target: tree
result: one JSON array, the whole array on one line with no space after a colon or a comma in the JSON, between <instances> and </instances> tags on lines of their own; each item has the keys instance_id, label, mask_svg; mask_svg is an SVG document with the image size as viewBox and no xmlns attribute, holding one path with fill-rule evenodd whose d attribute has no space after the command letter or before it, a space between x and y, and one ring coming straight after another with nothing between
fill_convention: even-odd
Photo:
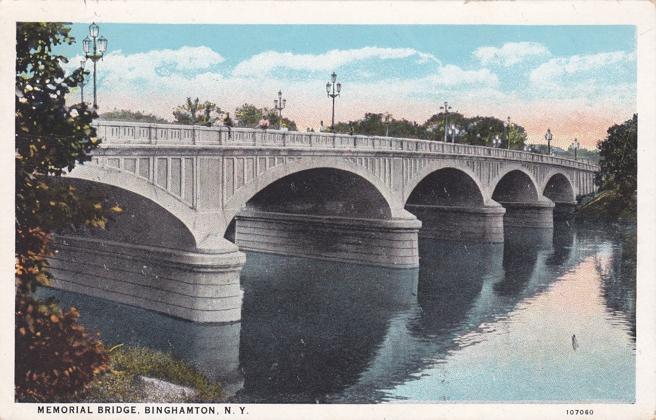
<instances>
[{"instance_id":1,"label":"tree","mask_svg":"<svg viewBox=\"0 0 656 420\"><path fill-rule=\"evenodd\" d=\"M235 112L235 116L237 120L237 127L243 127L252 128L256 127L263 116L262 111L254 105L246 103L241 106L236 108Z\"/></svg>"},{"instance_id":2,"label":"tree","mask_svg":"<svg viewBox=\"0 0 656 420\"><path fill-rule=\"evenodd\" d=\"M600 169L595 180L600 189L594 196L581 207L577 215L580 219L626 221L636 223L637 204L637 113L632 118L621 124L611 126L607 131L607 137L596 144L599 151L599 163Z\"/></svg>"},{"instance_id":3,"label":"tree","mask_svg":"<svg viewBox=\"0 0 656 420\"><path fill-rule=\"evenodd\" d=\"M96 337L87 334L77 322L77 311L73 308L63 311L52 301L42 301L34 298L33 293L38 286L48 284L51 278L48 268L47 258L50 254L51 233L65 226L88 226L103 227L113 212L120 212L119 208L100 197L92 200L80 197L74 187L56 181L64 172L89 159L89 154L99 143L91 122L97 115L83 103L66 106L65 95L82 80L82 69L66 74L61 66L68 59L53 53L53 47L63 43L70 44L74 42L68 25L57 23L18 23L16 31L15 158L16 203L15 226L16 233L15 266L15 319L16 359L15 364L16 398L20 400L44 400L67 397L84 389L94 375L107 369L107 357L101 344Z\"/></svg>"},{"instance_id":4,"label":"tree","mask_svg":"<svg viewBox=\"0 0 656 420\"><path fill-rule=\"evenodd\" d=\"M621 124L611 126L607 131L607 137L602 141L598 142L597 147L600 157L600 170L597 181L602 190L615 190L624 200L632 200L637 189L637 113L632 118Z\"/></svg>"},{"instance_id":5,"label":"tree","mask_svg":"<svg viewBox=\"0 0 656 420\"><path fill-rule=\"evenodd\" d=\"M274 109L270 109L266 107L262 108L258 108L252 104L245 103L241 106L236 108L235 115L238 127L254 128L258 126L259 122L262 118L266 118L269 122L271 128L277 128L281 126L281 121L278 111ZM283 116L282 123L289 131L297 131L297 126L295 122Z\"/></svg>"},{"instance_id":6,"label":"tree","mask_svg":"<svg viewBox=\"0 0 656 420\"><path fill-rule=\"evenodd\" d=\"M103 120L124 121L140 122L153 123L160 123L165 124L170 122L165 119L152 114L148 114L143 111L134 111L122 109L118 110L114 109L114 110L100 114L99 118Z\"/></svg>"},{"instance_id":7,"label":"tree","mask_svg":"<svg viewBox=\"0 0 656 420\"><path fill-rule=\"evenodd\" d=\"M211 102L207 101L200 103L199 98L192 99L187 97L185 104L177 107L173 112L175 123L187 125L196 125L211 126L216 122L221 120L222 111L217 105Z\"/></svg>"}]
</instances>

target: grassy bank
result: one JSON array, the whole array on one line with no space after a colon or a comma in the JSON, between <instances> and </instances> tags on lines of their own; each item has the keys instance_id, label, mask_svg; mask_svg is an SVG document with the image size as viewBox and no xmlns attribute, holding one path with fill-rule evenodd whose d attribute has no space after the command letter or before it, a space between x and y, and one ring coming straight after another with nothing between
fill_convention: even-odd
<instances>
[{"instance_id":1,"label":"grassy bank","mask_svg":"<svg viewBox=\"0 0 656 420\"><path fill-rule=\"evenodd\" d=\"M601 222L627 224L636 224L636 197L634 196L628 199L623 196L614 190L604 190L590 197L585 197L577 207L576 216L577 220L583 222Z\"/></svg>"},{"instance_id":2,"label":"grassy bank","mask_svg":"<svg viewBox=\"0 0 656 420\"><path fill-rule=\"evenodd\" d=\"M191 388L197 393L194 398L181 397L179 401L170 402L219 402L225 400L221 387L217 384L210 382L205 376L190 365L174 358L169 354L164 353L141 347L127 347L120 344L110 349L110 371L96 379L89 390L83 398L84 402L148 402L151 398L139 377L143 376L162 380L173 384Z\"/></svg>"}]
</instances>

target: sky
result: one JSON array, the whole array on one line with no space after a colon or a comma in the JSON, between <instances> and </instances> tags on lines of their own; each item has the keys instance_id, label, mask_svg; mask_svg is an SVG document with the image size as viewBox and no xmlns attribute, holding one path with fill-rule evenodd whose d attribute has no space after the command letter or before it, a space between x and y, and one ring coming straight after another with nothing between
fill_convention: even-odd
<instances>
[{"instance_id":1,"label":"sky","mask_svg":"<svg viewBox=\"0 0 656 420\"><path fill-rule=\"evenodd\" d=\"M342 93L336 100L336 121L358 120L367 112L389 112L396 118L404 118L423 123L447 100L454 110L469 116L492 116L513 121L525 127L531 143L543 143L547 127L554 133L554 145L567 147L576 136L583 147L593 148L597 141L604 138L608 127L626 120L636 111L636 53L635 26L371 25L208 25L118 24L102 23L99 32L108 39L108 51L98 65L98 101L101 112L116 108L143 111L171 119L173 109L188 97L212 101L233 115L234 109L245 103L271 107L279 89L287 100L283 115L297 122L300 129L330 123L331 101L326 95L325 86L333 70L342 84ZM88 23L76 23L71 27L78 44L62 47L62 53L70 58L69 69L80 65L81 41L88 33Z\"/></svg>"}]
</instances>

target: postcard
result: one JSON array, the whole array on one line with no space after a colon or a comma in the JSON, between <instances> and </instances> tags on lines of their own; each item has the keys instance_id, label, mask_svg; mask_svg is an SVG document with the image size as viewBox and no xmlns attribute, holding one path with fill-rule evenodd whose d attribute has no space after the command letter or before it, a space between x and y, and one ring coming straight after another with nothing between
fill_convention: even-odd
<instances>
[{"instance_id":1,"label":"postcard","mask_svg":"<svg viewBox=\"0 0 656 420\"><path fill-rule=\"evenodd\" d=\"M558 418L649 419L656 413L654 347L654 173L656 9L651 2L332 2L157 1L133 2L2 2L2 123L8 137L2 155L6 159L4 269L8 278L13 249L14 287L4 284L3 373L0 418L277 418L348 419Z\"/></svg>"}]
</instances>

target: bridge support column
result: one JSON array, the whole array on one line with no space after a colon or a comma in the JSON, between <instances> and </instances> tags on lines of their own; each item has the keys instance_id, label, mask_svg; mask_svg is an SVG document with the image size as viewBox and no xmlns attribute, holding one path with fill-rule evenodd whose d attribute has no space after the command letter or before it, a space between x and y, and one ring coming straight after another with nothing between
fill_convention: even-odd
<instances>
[{"instance_id":1,"label":"bridge support column","mask_svg":"<svg viewBox=\"0 0 656 420\"><path fill-rule=\"evenodd\" d=\"M241 317L242 293L240 286L239 275L246 258L233 243L226 241L222 249L214 249L205 253L201 250L184 251L141 245L126 244L102 239L76 236L57 236L55 255L49 259L54 278L52 286L60 289L93 296L164 313L175 317L198 322L230 322L239 321Z\"/></svg>"},{"instance_id":2,"label":"bridge support column","mask_svg":"<svg viewBox=\"0 0 656 420\"><path fill-rule=\"evenodd\" d=\"M568 220L573 218L575 211L577 202L555 202L555 206L553 210L553 214L554 220Z\"/></svg>"},{"instance_id":3,"label":"bridge support column","mask_svg":"<svg viewBox=\"0 0 656 420\"><path fill-rule=\"evenodd\" d=\"M407 268L418 267L418 232L422 223L415 219L365 219L341 217L267 212L248 209L241 212L236 218L236 228L235 241L241 250L321 259L326 260L388 267Z\"/></svg>"},{"instance_id":4,"label":"bridge support column","mask_svg":"<svg viewBox=\"0 0 656 420\"><path fill-rule=\"evenodd\" d=\"M407 204L406 209L416 216L422 223L422 227L418 234L420 238L447 240L478 241L492 243L500 243L504 242L503 219L505 210L502 206L472 208L472 207L425 205Z\"/></svg>"},{"instance_id":5,"label":"bridge support column","mask_svg":"<svg viewBox=\"0 0 656 420\"><path fill-rule=\"evenodd\" d=\"M504 218L504 226L515 228L553 228L553 212L554 204L550 201L538 201L534 202L499 202L506 210Z\"/></svg>"}]
</instances>

